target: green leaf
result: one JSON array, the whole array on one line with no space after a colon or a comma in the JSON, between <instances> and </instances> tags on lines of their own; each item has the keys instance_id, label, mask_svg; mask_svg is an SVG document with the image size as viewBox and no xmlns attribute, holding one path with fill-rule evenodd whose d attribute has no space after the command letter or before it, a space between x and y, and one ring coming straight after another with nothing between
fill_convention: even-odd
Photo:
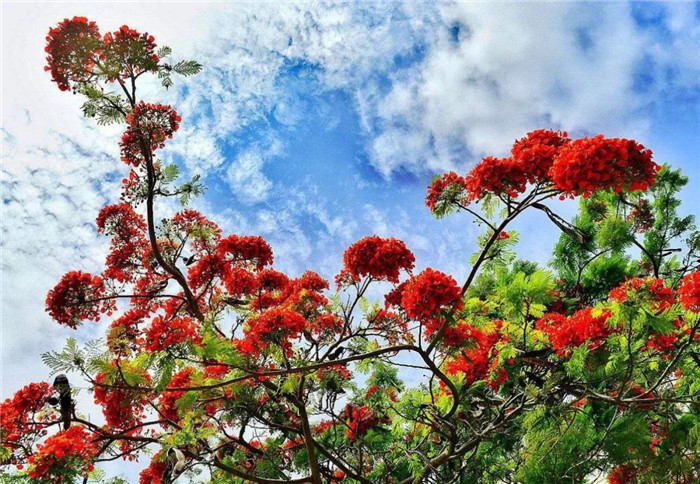
<instances>
[{"instance_id":1,"label":"green leaf","mask_svg":"<svg viewBox=\"0 0 700 484\"><path fill-rule=\"evenodd\" d=\"M171 54L172 53L172 49L170 47L166 46L161 46L157 51L157 56L162 59L163 58Z\"/></svg>"},{"instance_id":2,"label":"green leaf","mask_svg":"<svg viewBox=\"0 0 700 484\"><path fill-rule=\"evenodd\" d=\"M173 71L179 74L184 76L188 76L196 74L200 72L202 68L202 65L195 61L181 61L172 66Z\"/></svg>"},{"instance_id":3,"label":"green leaf","mask_svg":"<svg viewBox=\"0 0 700 484\"><path fill-rule=\"evenodd\" d=\"M175 360L171 356L167 356L160 359L158 363L157 376L157 383L154 391L158 394L162 392L167 386L170 382L176 366Z\"/></svg>"},{"instance_id":4,"label":"green leaf","mask_svg":"<svg viewBox=\"0 0 700 484\"><path fill-rule=\"evenodd\" d=\"M188 391L181 397L177 400L176 405L179 412L182 412L188 409L193 405L196 400L197 396L197 391Z\"/></svg>"}]
</instances>

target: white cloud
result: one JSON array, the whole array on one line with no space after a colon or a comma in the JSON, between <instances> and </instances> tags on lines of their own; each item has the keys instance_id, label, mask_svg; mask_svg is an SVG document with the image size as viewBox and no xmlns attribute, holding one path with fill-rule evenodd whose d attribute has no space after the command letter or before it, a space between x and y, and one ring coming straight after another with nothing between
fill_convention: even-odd
<instances>
[{"instance_id":1,"label":"white cloud","mask_svg":"<svg viewBox=\"0 0 700 484\"><path fill-rule=\"evenodd\" d=\"M698 62L694 54L698 47L698 26L692 25L692 4L669 5L670 44L635 26L628 4L508 3L461 2L440 4L441 24L435 28L439 33L423 61L404 72L392 73L392 87L387 95L381 96L371 89L357 91L358 106L370 137L372 162L385 177L402 168L417 172L447 170L488 154L505 154L512 141L530 130L542 127L559 128L581 134L596 133L645 138L651 121L638 112L659 92L670 87L697 86ZM656 81L647 95L634 92L635 77L645 55L655 61ZM448 28L453 26L460 28L458 43ZM667 79L663 72L677 71L675 79Z\"/></svg>"},{"instance_id":2,"label":"white cloud","mask_svg":"<svg viewBox=\"0 0 700 484\"><path fill-rule=\"evenodd\" d=\"M228 166L226 177L232 191L240 202L247 205L265 201L269 198L270 192L273 185L271 181L263 174L262 170L264 162L261 154L258 148L253 148L238 155L234 161Z\"/></svg>"}]
</instances>

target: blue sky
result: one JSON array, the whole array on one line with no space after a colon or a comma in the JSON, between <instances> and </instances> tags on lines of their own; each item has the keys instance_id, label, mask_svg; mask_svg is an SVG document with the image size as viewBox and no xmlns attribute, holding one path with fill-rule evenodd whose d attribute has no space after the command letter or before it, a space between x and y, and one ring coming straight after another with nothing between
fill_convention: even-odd
<instances>
[{"instance_id":1,"label":"blue sky","mask_svg":"<svg viewBox=\"0 0 700 484\"><path fill-rule=\"evenodd\" d=\"M683 194L686 212L696 210L700 185L700 50L700 3L507 2L237 3L7 3L3 4L2 126L2 399L26 383L48 378L38 354L61 346L68 335L84 340L102 335L107 322L73 331L55 326L43 312L45 294L67 270L101 271L108 241L95 233L94 218L101 207L118 199L118 185L128 168L119 162L117 142L122 127L99 127L79 116L80 99L55 89L42 69L47 28L64 18L82 14L97 21L104 33L125 24L155 35L157 43L172 46L176 58L195 58L205 66L203 72L165 92L152 83L140 89L146 100L173 104L183 117L181 128L162 154L164 161L179 163L185 175L202 174L210 190L193 205L222 225L226 233L262 234L274 248L277 267L294 276L309 268L331 279L340 267L344 248L369 234L402 238L416 254L419 268L429 265L464 279L478 232L466 215L435 221L422 203L431 176L453 169L464 173L485 155L505 155L513 140L536 128L562 129L574 136L599 134L635 138L654 151L656 160L682 168L692 179ZM521 256L546 263L557 233L545 218L536 213L521 220ZM177 207L163 206L163 217Z\"/></svg>"}]
</instances>

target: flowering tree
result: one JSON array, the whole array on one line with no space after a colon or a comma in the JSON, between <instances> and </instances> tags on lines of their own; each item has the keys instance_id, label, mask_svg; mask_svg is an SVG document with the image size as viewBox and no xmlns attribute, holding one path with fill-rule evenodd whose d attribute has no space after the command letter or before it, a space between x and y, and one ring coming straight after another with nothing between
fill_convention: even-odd
<instances>
[{"instance_id":1,"label":"flowering tree","mask_svg":"<svg viewBox=\"0 0 700 484\"><path fill-rule=\"evenodd\" d=\"M63 351L43 355L52 370L85 380L104 415L99 422L88 420L72 402L66 386L29 383L0 406L1 462L13 469L2 481L47 483L101 480L100 461L145 459L140 483L172 483L183 472L204 482L303 483L583 482L603 473L612 482L697 482L700 445L700 239L691 216L679 216L677 193L687 181L679 172L652 162L652 152L633 140L602 137L571 139L566 133L537 129L513 144L510 158L487 157L465 176L450 172L432 181L425 203L437 217L464 211L484 229L465 282L430 267L417 273L414 256L403 241L370 236L347 248L333 295L328 281L310 270L295 279L273 269L273 250L260 236L223 234L218 225L187 207L158 223L153 215L156 201L177 196L183 204L203 190L197 178L178 186L176 167L157 160L157 154L182 122L172 107L138 100L136 83L143 74L155 74L167 89L174 74L191 75L201 70L197 62L166 62L171 49L156 46L153 37L125 27L102 36L96 24L78 16L49 30L47 68L59 88L85 95L84 114L102 123L126 123L120 143L122 161L128 166L119 203L104 207L97 216L98 231L112 239L103 274L69 271L47 295L46 310L56 322L74 328L105 316L110 320L105 342L80 346L71 338ZM526 210L541 210L561 232L549 270L515 257L516 232L508 226ZM578 214L569 223L549 207L566 198L579 200ZM401 377L417 368L429 375L418 387L406 387ZM382 302L364 298L370 286L390 288Z\"/></svg>"}]
</instances>

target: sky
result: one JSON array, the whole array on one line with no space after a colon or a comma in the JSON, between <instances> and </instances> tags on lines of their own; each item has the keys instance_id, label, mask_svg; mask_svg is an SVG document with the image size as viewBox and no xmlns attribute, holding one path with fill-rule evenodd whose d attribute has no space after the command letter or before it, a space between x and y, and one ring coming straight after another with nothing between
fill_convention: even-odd
<instances>
[{"instance_id":1,"label":"sky","mask_svg":"<svg viewBox=\"0 0 700 484\"><path fill-rule=\"evenodd\" d=\"M69 335L83 341L102 336L108 322L84 325L78 332L53 324L44 311L45 295L69 269L100 273L109 241L96 233L95 218L100 208L118 200L120 182L129 169L118 161L121 126L100 127L80 115L80 98L58 90L43 70L45 37L49 27L66 17L85 15L106 32L125 24L155 36L157 44L171 46L174 59L197 59L204 67L200 75L180 80L167 92L151 82L140 88L143 100L172 104L183 117L180 129L160 154L164 161L178 164L186 176L201 174L209 190L192 204L223 227L224 233L263 235L273 248L276 268L295 276L310 268L330 279L340 270L344 248L370 234L403 239L416 255L418 269L430 266L464 280L479 231L466 214L435 220L423 205L431 176L451 170L464 174L485 155L505 156L514 140L539 127L565 130L575 137L600 134L636 139L654 152L655 160L681 168L691 181L682 194L686 211L696 210L700 188L700 3L696 2L305 2L262 2L236 3L136 3L2 2L2 119L1 366L0 397L4 399L29 382L49 379L49 369L41 364L40 353L61 347ZM520 256L546 264L558 233L542 214L527 214L517 227L521 231ZM160 213L165 217L173 207L164 206ZM560 209L571 215L571 204Z\"/></svg>"}]
</instances>

